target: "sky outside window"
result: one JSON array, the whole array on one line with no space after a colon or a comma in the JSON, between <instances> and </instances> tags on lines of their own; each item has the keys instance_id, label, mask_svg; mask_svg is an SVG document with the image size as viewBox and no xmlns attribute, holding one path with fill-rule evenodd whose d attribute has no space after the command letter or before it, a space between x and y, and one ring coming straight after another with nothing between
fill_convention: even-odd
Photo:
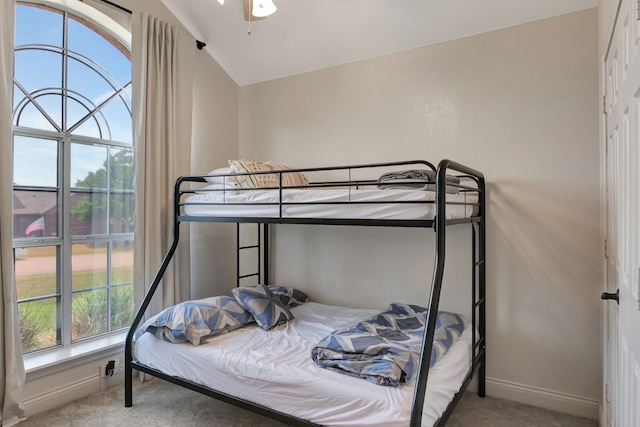
<instances>
[{"instance_id":1,"label":"sky outside window","mask_svg":"<svg viewBox=\"0 0 640 427\"><path fill-rule=\"evenodd\" d=\"M70 19L68 33L69 60L68 65L68 83L70 98L67 103L67 126L71 127L125 86L125 90L105 105L93 116L73 130L72 134L105 139L130 145L132 141L130 88L131 72L130 62L126 55L95 31L78 21ZM27 100L23 91L14 85L14 108L21 100L26 106L14 120L21 127L55 131L55 125L62 129L62 115L63 57L61 48L63 37L63 14L47 9L17 4L15 42L17 49L15 56L15 73L19 85L32 95L35 101L45 114ZM15 146L14 178L17 185L51 186L56 184L56 144L26 143L16 135ZM89 172L94 172L105 166L104 151L87 149L83 152L81 157L75 156L71 171L71 185L86 177ZM22 50L18 48L38 44L37 49Z\"/></svg>"}]
</instances>

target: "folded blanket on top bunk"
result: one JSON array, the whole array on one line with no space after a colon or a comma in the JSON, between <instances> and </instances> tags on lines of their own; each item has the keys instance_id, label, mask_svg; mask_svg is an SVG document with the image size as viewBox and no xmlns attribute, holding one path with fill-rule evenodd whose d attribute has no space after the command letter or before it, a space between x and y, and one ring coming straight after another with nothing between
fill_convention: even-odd
<instances>
[{"instance_id":1,"label":"folded blanket on top bunk","mask_svg":"<svg viewBox=\"0 0 640 427\"><path fill-rule=\"evenodd\" d=\"M383 189L411 189L435 191L435 186L436 172L428 169L416 169L414 170L397 171L385 173L378 178L378 188ZM459 184L460 180L457 176L446 175L447 184ZM460 190L454 185L447 185L446 188L447 193L456 194Z\"/></svg>"},{"instance_id":2,"label":"folded blanket on top bunk","mask_svg":"<svg viewBox=\"0 0 640 427\"><path fill-rule=\"evenodd\" d=\"M402 383L411 381L419 364L419 360L428 310L419 306L397 303L392 303L386 310L367 320L360 322L354 327L335 331L319 342L312 350L312 358L318 366L345 374L364 378L377 385L396 386ZM442 356L461 334L464 329L464 322L462 316L447 312L438 312L436 328L430 362L430 367Z\"/></svg>"}]
</instances>

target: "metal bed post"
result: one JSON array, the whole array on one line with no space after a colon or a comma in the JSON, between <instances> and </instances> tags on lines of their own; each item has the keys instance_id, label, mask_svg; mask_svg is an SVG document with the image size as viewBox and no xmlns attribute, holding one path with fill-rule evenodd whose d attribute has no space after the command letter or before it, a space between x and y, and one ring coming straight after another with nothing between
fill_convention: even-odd
<instances>
[{"instance_id":1,"label":"metal bed post","mask_svg":"<svg viewBox=\"0 0 640 427\"><path fill-rule=\"evenodd\" d=\"M179 178L176 182L174 188L174 201L173 236L172 243L165 256L150 286L146 292L145 296L128 331L125 343L125 407L132 407L132 382L133 378L132 357L132 352L133 336L142 319L163 276L174 254L178 244L179 238L179 202L180 195L179 188L183 179Z\"/></svg>"},{"instance_id":2,"label":"metal bed post","mask_svg":"<svg viewBox=\"0 0 640 427\"><path fill-rule=\"evenodd\" d=\"M472 246L472 261L471 265L472 271L472 297L471 301L472 305L472 346L472 360L475 360L477 354L476 341L477 310L478 292L478 280L477 273L478 265L477 258L478 254L477 247L477 240L476 236L478 232L475 224L472 224L471 230Z\"/></svg>"},{"instance_id":3,"label":"metal bed post","mask_svg":"<svg viewBox=\"0 0 640 427\"><path fill-rule=\"evenodd\" d=\"M270 254L269 247L269 223L262 223L263 231L263 240L262 244L263 252L263 282L266 286L270 284L270 280L269 259Z\"/></svg>"},{"instance_id":4,"label":"metal bed post","mask_svg":"<svg viewBox=\"0 0 640 427\"><path fill-rule=\"evenodd\" d=\"M262 244L261 233L261 228L260 224L257 224L257 258L256 256L257 264L257 279L258 283L260 283L261 275L261 268L260 253Z\"/></svg>"},{"instance_id":5,"label":"metal bed post","mask_svg":"<svg viewBox=\"0 0 640 427\"><path fill-rule=\"evenodd\" d=\"M436 234L436 246L434 271L428 305L429 309L417 374L411 411L410 427L420 427L428 377L430 361L434 338L445 263L446 243L446 174L449 169L468 174L474 177L478 184L479 214L483 223L484 209L484 179L482 174L470 168L449 160L442 160L438 166L436 178L436 215L434 219L434 227ZM480 293L484 298L484 261L480 266ZM482 384L484 382L484 349L482 349L480 376ZM466 384L470 381L472 375L477 366L478 359L474 358L472 362L471 375L467 377ZM446 410L436 424L445 423L450 414L450 410ZM484 337L484 310L481 308L481 337ZM484 257L484 233L480 236L481 257ZM458 392L454 398L456 402L462 397ZM461 389L467 388L465 383ZM475 301L472 305L475 311ZM484 392L484 383L481 388Z\"/></svg>"},{"instance_id":6,"label":"metal bed post","mask_svg":"<svg viewBox=\"0 0 640 427\"><path fill-rule=\"evenodd\" d=\"M411 414L410 427L420 427L426 390L430 359L432 349L436 323L445 261L445 252L446 248L445 231L446 219L444 202L446 193L445 182L445 177L440 174L441 161L436 180L437 196L437 208L434 226L436 233L436 242L435 263L430 294L428 304L429 312L425 329L422 348L414 392Z\"/></svg>"},{"instance_id":7,"label":"metal bed post","mask_svg":"<svg viewBox=\"0 0 640 427\"><path fill-rule=\"evenodd\" d=\"M479 311L480 320L479 327L479 331L481 342L481 349L479 373L478 395L485 398L486 384L486 215L486 207L485 200L486 198L484 177L481 177L479 184L482 190L479 196L479 215L480 219L478 224L479 244L479 296L481 303Z\"/></svg>"},{"instance_id":8,"label":"metal bed post","mask_svg":"<svg viewBox=\"0 0 640 427\"><path fill-rule=\"evenodd\" d=\"M240 250L241 252L240 240L241 242L240 235L240 223L236 223L236 252L237 256L236 261L236 286L240 287L240 272L241 268L240 267L241 259Z\"/></svg>"}]
</instances>

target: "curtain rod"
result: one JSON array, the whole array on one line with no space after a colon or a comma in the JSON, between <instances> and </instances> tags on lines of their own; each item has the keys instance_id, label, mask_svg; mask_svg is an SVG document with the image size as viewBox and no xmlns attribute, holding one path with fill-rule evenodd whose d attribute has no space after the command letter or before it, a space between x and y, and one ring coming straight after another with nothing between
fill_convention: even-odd
<instances>
[{"instance_id":1,"label":"curtain rod","mask_svg":"<svg viewBox=\"0 0 640 427\"><path fill-rule=\"evenodd\" d=\"M134 13L132 11L124 7L109 0L99 0L99 1L126 13L130 14ZM196 45L198 50L202 50L206 45L206 43L198 40L196 40Z\"/></svg>"}]
</instances>

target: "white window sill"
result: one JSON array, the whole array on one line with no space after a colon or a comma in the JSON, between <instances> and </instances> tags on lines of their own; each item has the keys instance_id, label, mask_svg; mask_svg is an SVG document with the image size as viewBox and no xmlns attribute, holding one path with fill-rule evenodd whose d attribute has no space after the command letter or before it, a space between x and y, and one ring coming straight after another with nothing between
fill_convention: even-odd
<instances>
[{"instance_id":1,"label":"white window sill","mask_svg":"<svg viewBox=\"0 0 640 427\"><path fill-rule=\"evenodd\" d=\"M47 375L76 366L106 357L114 353L123 352L125 339L128 331L125 330L94 339L88 340L73 344L67 347L49 350L23 356L24 363L27 376L27 379L32 379Z\"/></svg>"}]
</instances>

